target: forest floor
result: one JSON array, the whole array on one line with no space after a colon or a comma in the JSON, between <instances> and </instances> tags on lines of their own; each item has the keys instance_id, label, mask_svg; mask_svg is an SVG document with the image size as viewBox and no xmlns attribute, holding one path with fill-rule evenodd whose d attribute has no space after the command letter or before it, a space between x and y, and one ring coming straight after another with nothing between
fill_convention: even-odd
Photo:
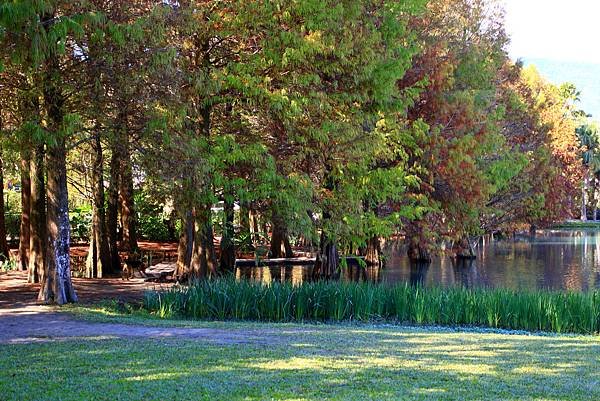
<instances>
[{"instance_id":1,"label":"forest floor","mask_svg":"<svg viewBox=\"0 0 600 401\"><path fill-rule=\"evenodd\" d=\"M0 306L0 400L162 400L167 399L188 400L364 400L368 399L413 400L493 400L508 399L531 400L600 400L600 338L591 336L573 336L523 333L473 329L422 328L381 325L274 324L264 323L171 321L140 315L115 312L114 304L91 304L60 309L19 302ZM79 289L82 299L99 299ZM113 294L109 286L105 294Z\"/></svg>"},{"instance_id":2,"label":"forest floor","mask_svg":"<svg viewBox=\"0 0 600 401\"><path fill-rule=\"evenodd\" d=\"M149 290L166 288L171 284L165 283L158 283L146 282L141 278L134 278L130 280L123 280L119 278L87 279L76 278L72 278L80 303L87 304L96 303L100 301L114 299L119 299L125 302L132 302L141 301L145 291ZM20 271L10 271L6 272L0 272L0 309L23 305L35 305L40 285L27 283L27 276L26 272Z\"/></svg>"}]
</instances>

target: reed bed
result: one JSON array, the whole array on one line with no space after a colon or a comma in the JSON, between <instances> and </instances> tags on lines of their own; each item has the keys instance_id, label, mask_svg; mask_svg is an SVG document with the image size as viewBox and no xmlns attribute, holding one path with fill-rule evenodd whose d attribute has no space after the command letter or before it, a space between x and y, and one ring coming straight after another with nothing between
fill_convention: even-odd
<instances>
[{"instance_id":1,"label":"reed bed","mask_svg":"<svg viewBox=\"0 0 600 401\"><path fill-rule=\"evenodd\" d=\"M164 318L184 318L218 320L245 320L275 322L341 322L345 321L382 322L405 324L455 326L472 326L502 329L567 333L598 334L600 330L600 292L582 293L542 291L516 291L504 289L428 288L406 284L388 285L369 283L323 282L306 283L297 286L287 283L273 283L269 285L248 281L237 281L232 278L198 282L190 286L177 287L164 291L147 293L144 300L144 308Z\"/></svg>"}]
</instances>

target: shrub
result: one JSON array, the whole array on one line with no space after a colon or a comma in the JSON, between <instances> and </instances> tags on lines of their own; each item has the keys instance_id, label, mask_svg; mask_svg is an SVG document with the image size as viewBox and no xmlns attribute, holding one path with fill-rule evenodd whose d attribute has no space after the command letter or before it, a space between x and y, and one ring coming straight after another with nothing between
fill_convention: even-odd
<instances>
[{"instance_id":1,"label":"shrub","mask_svg":"<svg viewBox=\"0 0 600 401\"><path fill-rule=\"evenodd\" d=\"M176 235L175 229L170 229L168 223L170 217L169 213L165 212L163 205L154 201L150 195L144 192L136 192L135 197L138 225L138 232L141 238L154 241L167 241L177 239L173 237Z\"/></svg>"},{"instance_id":2,"label":"shrub","mask_svg":"<svg viewBox=\"0 0 600 401\"><path fill-rule=\"evenodd\" d=\"M148 215L144 214L140 214L138 217L139 234L142 238L154 241L168 241L173 239L168 227L164 220L161 216Z\"/></svg>"},{"instance_id":3,"label":"shrub","mask_svg":"<svg viewBox=\"0 0 600 401\"><path fill-rule=\"evenodd\" d=\"M5 223L6 227L7 235L13 241L18 239L20 234L20 228L21 216L20 214L12 212L5 214Z\"/></svg>"}]
</instances>

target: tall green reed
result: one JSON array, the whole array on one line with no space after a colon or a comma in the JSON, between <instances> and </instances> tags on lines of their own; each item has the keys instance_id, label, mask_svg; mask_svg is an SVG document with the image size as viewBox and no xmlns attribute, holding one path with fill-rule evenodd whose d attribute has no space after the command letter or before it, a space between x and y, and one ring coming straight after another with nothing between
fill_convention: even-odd
<instances>
[{"instance_id":1,"label":"tall green reed","mask_svg":"<svg viewBox=\"0 0 600 401\"><path fill-rule=\"evenodd\" d=\"M182 317L195 319L248 320L274 322L295 322L318 321L332 322L351 321L376 322L382 321L406 324L461 326L472 326L518 330L592 334L600 332L600 292L582 293L572 293L541 291L516 291L504 289L428 288L406 284L386 285L369 283L323 282L305 283L296 287L289 283L273 283L269 285L248 281L237 281L231 278L197 282L188 287L176 287L162 292L148 292L145 297L144 308L164 318Z\"/></svg>"}]
</instances>

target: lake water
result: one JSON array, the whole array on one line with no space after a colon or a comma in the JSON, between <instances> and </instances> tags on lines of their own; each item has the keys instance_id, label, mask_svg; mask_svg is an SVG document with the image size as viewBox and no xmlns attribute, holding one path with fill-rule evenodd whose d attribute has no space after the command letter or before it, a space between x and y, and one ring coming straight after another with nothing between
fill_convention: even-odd
<instances>
[{"instance_id":1,"label":"lake water","mask_svg":"<svg viewBox=\"0 0 600 401\"><path fill-rule=\"evenodd\" d=\"M456 263L449 257L435 258L431 264L418 266L410 263L402 247L391 247L386 250L387 256L386 268L382 269L369 268L365 269L355 266L350 266L342 271L343 280L366 280L389 283L406 282L428 286L462 286L470 288L482 287L518 289L544 289L578 291L588 291L600 288L600 231L548 230L537 234L535 238L520 235L513 240L495 240L480 244L477 249L477 260ZM236 273L237 277L269 282L286 280L297 284L310 279L312 266L272 266L261 268L238 268Z\"/></svg>"}]
</instances>

